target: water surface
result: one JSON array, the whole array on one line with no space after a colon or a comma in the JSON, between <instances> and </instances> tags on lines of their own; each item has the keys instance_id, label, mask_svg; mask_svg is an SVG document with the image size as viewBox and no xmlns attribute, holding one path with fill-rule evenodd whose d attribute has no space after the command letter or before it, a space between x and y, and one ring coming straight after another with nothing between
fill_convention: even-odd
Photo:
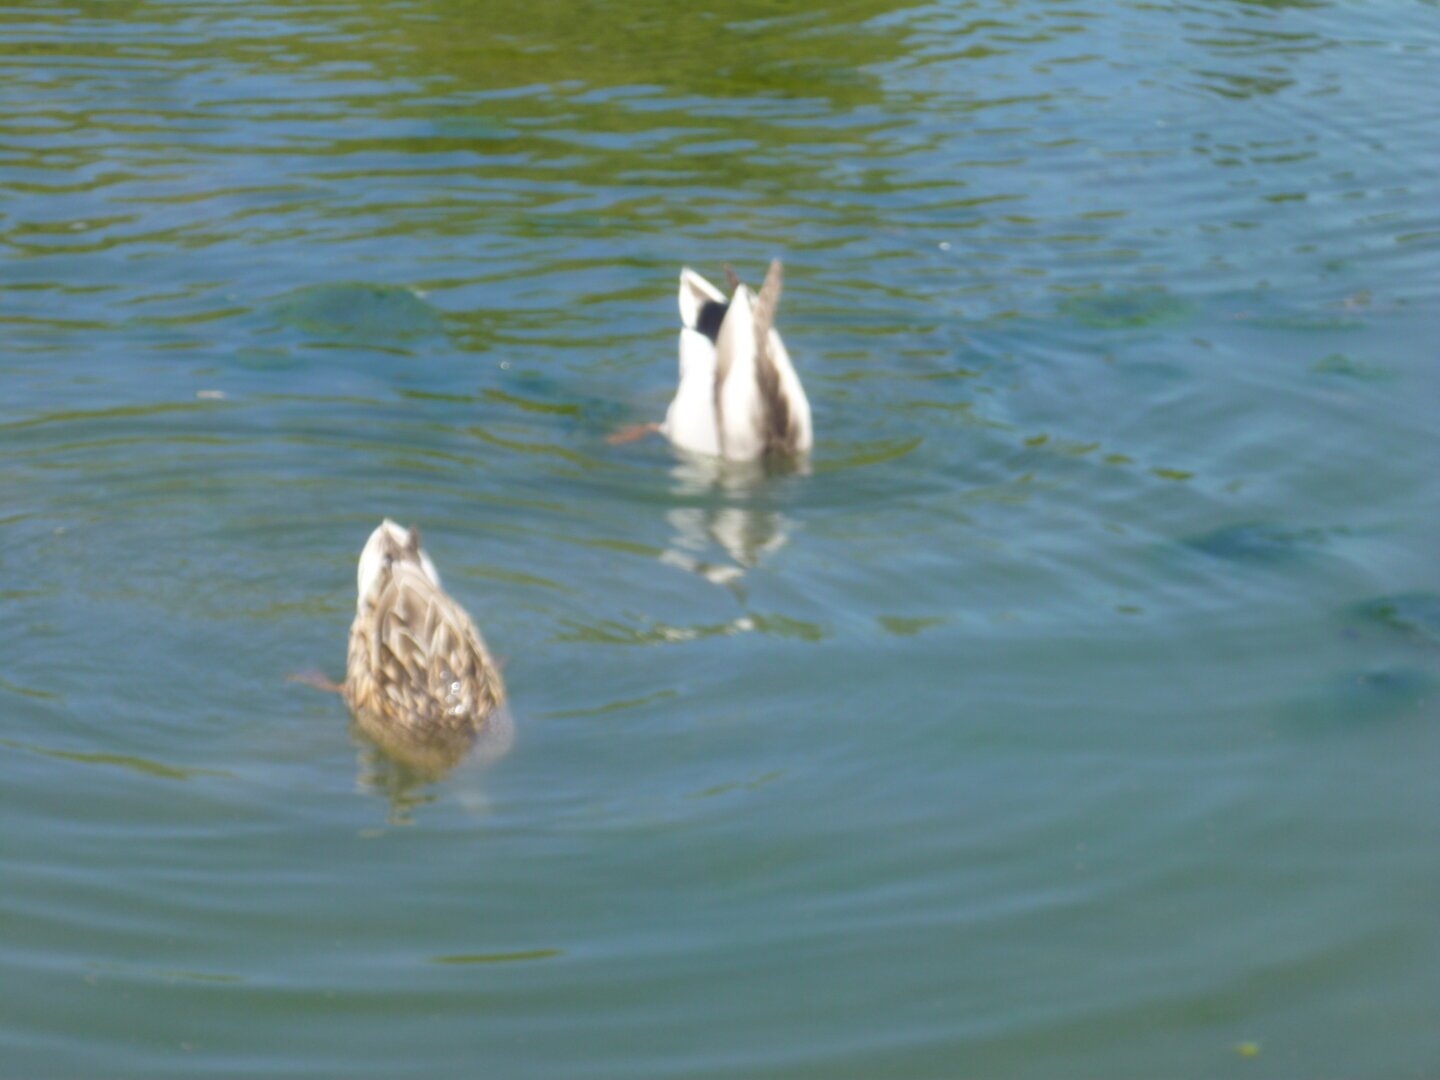
<instances>
[{"instance_id":1,"label":"water surface","mask_svg":"<svg viewBox=\"0 0 1440 1080\"><path fill-rule=\"evenodd\" d=\"M838 3L276 2L12 2L0 22L0 838L0 1073L19 1076L988 1077L1428 1077L1440 1074L1438 473L1440 23L1434 3ZM339 701L283 681L296 669L341 670L359 546L382 515L420 524L448 584L506 659L520 742L500 764L421 783L353 740ZM740 484L650 445L608 447L607 432L662 415L674 378L675 272L733 264L754 281L773 254L788 260L782 328L811 394L819 440L810 473Z\"/></svg>"}]
</instances>

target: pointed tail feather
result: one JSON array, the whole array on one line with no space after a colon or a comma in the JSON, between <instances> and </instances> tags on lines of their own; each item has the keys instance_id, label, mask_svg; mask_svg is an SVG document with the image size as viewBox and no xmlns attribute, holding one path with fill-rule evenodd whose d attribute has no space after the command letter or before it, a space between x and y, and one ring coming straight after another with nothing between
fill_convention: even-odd
<instances>
[{"instance_id":1,"label":"pointed tail feather","mask_svg":"<svg viewBox=\"0 0 1440 1080\"><path fill-rule=\"evenodd\" d=\"M783 287L783 264L778 258L771 261L763 284L755 300L754 313L757 346L768 338L768 333L774 322L779 300Z\"/></svg>"},{"instance_id":2,"label":"pointed tail feather","mask_svg":"<svg viewBox=\"0 0 1440 1080\"><path fill-rule=\"evenodd\" d=\"M770 347L770 336L774 323L783 286L783 266L779 258L772 260L754 307L754 325L756 352L756 375L764 411L764 433L767 452L793 453L796 448L790 406L782 391L779 371Z\"/></svg>"}]
</instances>

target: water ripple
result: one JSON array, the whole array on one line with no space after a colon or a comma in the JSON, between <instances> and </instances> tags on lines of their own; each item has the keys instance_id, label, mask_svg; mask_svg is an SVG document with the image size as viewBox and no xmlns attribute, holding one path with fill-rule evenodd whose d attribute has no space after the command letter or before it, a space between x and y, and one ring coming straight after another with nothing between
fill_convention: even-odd
<instances>
[{"instance_id":1,"label":"water ripple","mask_svg":"<svg viewBox=\"0 0 1440 1080\"><path fill-rule=\"evenodd\" d=\"M1436 338L1435 27L1430 3L1361 10L1320 0L921 5L849 0L796 12L753 0L714 5L410 2L11 1L0 21L0 591L5 833L0 1043L17 1073L134 1076L466 1074L482 1062L504 1076L1146 1076L1247 1070L1370 1075L1435 1073L1433 857ZM358 548L380 515L420 524L443 575L505 662L521 737L510 759L433 784L404 775L349 735L341 702L284 681L298 669L342 670ZM788 262L783 328L813 400L819 444L808 470L766 477L679 462L662 444L607 445L616 427L661 418L673 386L676 269L757 276L776 253Z\"/></svg>"}]
</instances>

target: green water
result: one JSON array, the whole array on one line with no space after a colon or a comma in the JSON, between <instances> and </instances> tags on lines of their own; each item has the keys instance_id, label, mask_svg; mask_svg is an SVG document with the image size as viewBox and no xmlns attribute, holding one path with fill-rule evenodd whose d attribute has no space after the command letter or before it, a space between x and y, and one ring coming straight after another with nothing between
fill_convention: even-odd
<instances>
[{"instance_id":1,"label":"green water","mask_svg":"<svg viewBox=\"0 0 1440 1080\"><path fill-rule=\"evenodd\" d=\"M10 0L0 21L0 1069L4 1077L1127 1078L1440 1077L1440 567L1440 371L1440 12L1433 3L1224 2L731 4ZM520 736L508 758L425 783L355 741L339 700L284 681L297 669L342 670L359 547L382 515L420 524L447 583L504 658ZM782 326L815 408L813 471L746 485L679 462L662 444L606 445L615 428L661 417L675 378L675 273L733 263L753 280L775 253L788 260Z\"/></svg>"}]
</instances>

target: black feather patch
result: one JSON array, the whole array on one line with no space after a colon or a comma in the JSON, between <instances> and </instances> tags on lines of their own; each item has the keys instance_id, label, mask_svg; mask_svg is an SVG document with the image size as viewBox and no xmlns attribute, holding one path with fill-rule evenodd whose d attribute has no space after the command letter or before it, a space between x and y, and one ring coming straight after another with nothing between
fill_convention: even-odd
<instances>
[{"instance_id":1,"label":"black feather patch","mask_svg":"<svg viewBox=\"0 0 1440 1080\"><path fill-rule=\"evenodd\" d=\"M700 310L695 328L713 343L718 343L718 335L729 305L707 300Z\"/></svg>"}]
</instances>

